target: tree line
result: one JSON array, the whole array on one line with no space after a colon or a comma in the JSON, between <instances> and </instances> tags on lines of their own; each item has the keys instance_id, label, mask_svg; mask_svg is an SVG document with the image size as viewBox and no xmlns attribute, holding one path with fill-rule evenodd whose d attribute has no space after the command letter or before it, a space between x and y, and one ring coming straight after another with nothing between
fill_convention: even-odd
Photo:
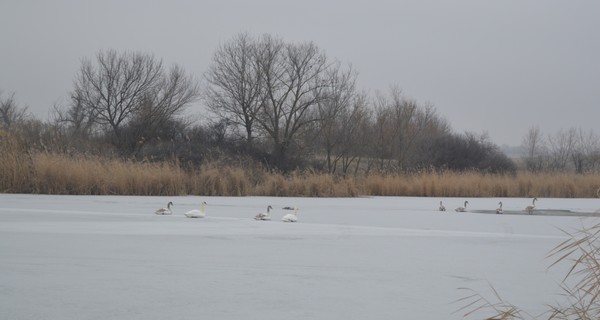
<instances>
[{"instance_id":1,"label":"tree line","mask_svg":"<svg viewBox=\"0 0 600 320\"><path fill-rule=\"evenodd\" d=\"M162 60L151 54L108 50L98 52L94 58L83 58L66 103L53 105L51 119L45 122L34 119L24 107L18 105L13 94L0 96L0 113L3 129L19 133L30 148L51 152L87 154L110 154L118 157L148 161L174 160L192 168L209 161L262 165L277 171L310 170L340 175L354 175L372 172L385 173L403 173L424 170L474 170L493 173L514 173L517 165L484 135L453 132L450 125L432 105L420 103L403 95L400 89L394 87L384 93L368 94L357 87L358 73L353 68L327 56L324 51L312 42L292 43L271 35L255 37L246 33L241 33L216 48L209 67L202 76L202 84L179 65L165 66ZM534 157L539 155L539 140L527 160L527 167L532 170L545 169L547 165L535 164ZM208 111L193 116L186 110L194 104L202 104ZM598 163L591 165L582 160L576 171L598 170ZM569 154L575 165L574 153Z\"/></svg>"},{"instance_id":2,"label":"tree line","mask_svg":"<svg viewBox=\"0 0 600 320\"><path fill-rule=\"evenodd\" d=\"M544 135L537 126L531 126L523 139L522 145L526 152L525 161L526 168L530 171L535 172L562 172L569 171L581 174L592 172L600 172L600 137L591 130L587 132L581 129L571 128L567 130L562 129L555 133Z\"/></svg>"}]
</instances>

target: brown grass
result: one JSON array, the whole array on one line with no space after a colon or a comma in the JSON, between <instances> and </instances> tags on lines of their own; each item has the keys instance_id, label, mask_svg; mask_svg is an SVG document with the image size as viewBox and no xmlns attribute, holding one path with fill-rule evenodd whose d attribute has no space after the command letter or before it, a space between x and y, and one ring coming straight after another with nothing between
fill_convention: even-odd
<instances>
[{"instance_id":1,"label":"brown grass","mask_svg":"<svg viewBox=\"0 0 600 320\"><path fill-rule=\"evenodd\" d=\"M40 153L33 155L33 166L35 171L33 192L53 194L109 194L132 195L169 195L182 194L186 192L186 176L183 170L176 165L168 163L144 163L111 159L102 159L95 157L88 158L84 156L70 157L63 155Z\"/></svg>"},{"instance_id":2,"label":"brown grass","mask_svg":"<svg viewBox=\"0 0 600 320\"><path fill-rule=\"evenodd\" d=\"M0 192L23 192L31 189L31 181L33 177L31 160L24 143L16 135L12 135L5 131L0 130Z\"/></svg>"},{"instance_id":3,"label":"brown grass","mask_svg":"<svg viewBox=\"0 0 600 320\"><path fill-rule=\"evenodd\" d=\"M576 198L596 197L595 193L600 185L600 174L581 175L564 173L537 173L521 172L515 176L511 175L493 175L474 172L444 172L442 173L423 173L412 175L397 175L393 176L373 175L364 178L364 194L369 195L393 196L454 197L544 197L551 198L555 197Z\"/></svg>"},{"instance_id":4,"label":"brown grass","mask_svg":"<svg viewBox=\"0 0 600 320\"><path fill-rule=\"evenodd\" d=\"M552 174L536 174L524 172L516 175L492 175L473 172L427 172L403 175L390 175L376 174L346 178L309 171L285 175L258 167L224 165L217 163L207 164L195 169L186 169L175 161L158 163L153 162L128 161L120 159L81 155L75 156L41 152L30 153L16 137L0 132L0 192L25 193L97 195L102 194L137 195L180 195L191 194L221 196L288 196L321 197L390 196L455 197L595 197L600 184L600 174L579 175L562 173Z\"/></svg>"}]
</instances>

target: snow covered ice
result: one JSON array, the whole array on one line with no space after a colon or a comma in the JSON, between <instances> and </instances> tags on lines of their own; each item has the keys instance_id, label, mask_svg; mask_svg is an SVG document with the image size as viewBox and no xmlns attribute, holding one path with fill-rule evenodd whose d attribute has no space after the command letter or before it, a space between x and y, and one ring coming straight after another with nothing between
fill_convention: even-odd
<instances>
[{"instance_id":1,"label":"snow covered ice","mask_svg":"<svg viewBox=\"0 0 600 320\"><path fill-rule=\"evenodd\" d=\"M599 199L538 199L536 210L569 210L576 214L563 215L489 214L473 212L493 210L501 200L507 212L521 212L532 200L523 198L417 198L395 197L333 198L74 196L0 194L0 319L363 319L461 319L459 299L467 294L457 288L466 287L489 296L489 283L507 300L534 315L547 310L545 305L562 300L559 284L571 265L563 264L548 268L553 261L545 255L567 237L559 228L571 231L595 224L597 217L580 217L575 213L594 212L600 208ZM198 207L201 201L207 202L205 219L188 219L182 214ZM298 223L282 222L286 206L298 207ZM273 205L272 221L256 221L253 217L268 205ZM153 212L173 200L172 216L157 216ZM452 210L467 201L471 212L457 213ZM437 212L440 199L451 211Z\"/></svg>"}]
</instances>

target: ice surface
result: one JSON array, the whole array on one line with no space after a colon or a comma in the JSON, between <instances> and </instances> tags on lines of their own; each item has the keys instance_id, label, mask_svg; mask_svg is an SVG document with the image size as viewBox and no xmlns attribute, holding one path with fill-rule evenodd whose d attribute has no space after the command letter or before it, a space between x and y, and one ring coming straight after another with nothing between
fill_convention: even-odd
<instances>
[{"instance_id":1,"label":"ice surface","mask_svg":"<svg viewBox=\"0 0 600 320\"><path fill-rule=\"evenodd\" d=\"M385 197L342 198L195 197L62 196L0 194L0 319L362 319L461 319L459 299L469 294L457 288L466 287L490 296L489 283L507 300L534 314L546 311L545 304L561 301L559 283L570 265L562 264L548 268L552 261L546 254L566 237L559 228L572 230L597 223L594 217L578 217L576 213L594 212L600 208L599 199L540 199L536 204L539 210L570 210L565 216L521 215L501 215L469 212L457 213L452 210L468 199L470 210L485 212L495 209L500 199L508 211L519 212L532 201L518 198L419 198ZM182 213L197 208L202 200L207 202L207 218L187 219ZM285 206L299 207L297 224L280 222ZM272 204L272 221L256 221L252 217ZM152 212L173 200L173 216L157 216ZM436 211L441 199L449 211Z\"/></svg>"}]
</instances>

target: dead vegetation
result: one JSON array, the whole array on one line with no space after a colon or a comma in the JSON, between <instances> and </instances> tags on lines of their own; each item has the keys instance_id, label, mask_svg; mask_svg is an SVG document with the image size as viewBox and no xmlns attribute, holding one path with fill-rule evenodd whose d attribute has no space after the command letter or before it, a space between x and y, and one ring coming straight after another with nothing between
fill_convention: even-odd
<instances>
[{"instance_id":1,"label":"dead vegetation","mask_svg":"<svg viewBox=\"0 0 600 320\"><path fill-rule=\"evenodd\" d=\"M173 160L156 162L130 160L81 154L72 155L44 152L30 152L23 148L16 137L3 135L0 142L3 151L0 155L0 192L13 193L104 195L108 194L131 195L178 195L195 194L219 196L287 196L320 197L389 196L454 197L554 197L579 198L594 197L600 183L600 175L555 174L522 172L515 175L489 174L474 172L424 172L408 174L371 174L345 177L307 170L285 174L256 165L234 165L212 162L190 169Z\"/></svg>"}]
</instances>

